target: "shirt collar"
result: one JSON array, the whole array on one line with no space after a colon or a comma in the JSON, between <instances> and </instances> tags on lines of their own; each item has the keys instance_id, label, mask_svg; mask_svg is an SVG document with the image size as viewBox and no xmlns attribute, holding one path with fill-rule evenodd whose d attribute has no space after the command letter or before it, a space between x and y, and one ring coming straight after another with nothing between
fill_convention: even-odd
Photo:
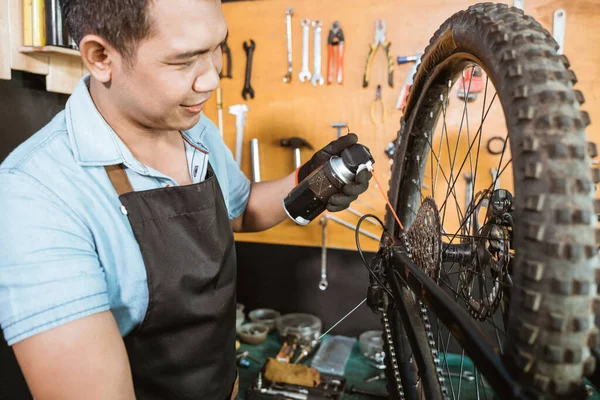
<instances>
[{"instance_id":1,"label":"shirt collar","mask_svg":"<svg viewBox=\"0 0 600 400\"><path fill-rule=\"evenodd\" d=\"M104 119L96 107L89 93L90 74L87 74L80 80L73 93L68 100L65 108L67 128L76 161L82 166L103 166L123 164L141 174L148 174L148 169L136 159L124 143ZM199 123L191 129L181 132L187 139L199 146L205 131L206 125L205 121L206 117L202 114Z\"/></svg>"}]
</instances>

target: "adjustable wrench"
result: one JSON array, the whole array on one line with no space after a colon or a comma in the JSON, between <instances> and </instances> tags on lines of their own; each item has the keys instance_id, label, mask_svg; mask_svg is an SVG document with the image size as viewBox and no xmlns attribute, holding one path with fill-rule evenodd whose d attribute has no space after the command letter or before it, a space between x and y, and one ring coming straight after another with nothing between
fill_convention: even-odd
<instances>
[{"instance_id":1,"label":"adjustable wrench","mask_svg":"<svg viewBox=\"0 0 600 400\"><path fill-rule=\"evenodd\" d=\"M286 11L286 23L287 45L287 52L288 70L286 74L283 79L283 83L287 83L291 82L292 76L292 23L291 21L294 9L290 7Z\"/></svg>"},{"instance_id":2,"label":"adjustable wrench","mask_svg":"<svg viewBox=\"0 0 600 400\"><path fill-rule=\"evenodd\" d=\"M245 78L245 82L244 87L242 93L244 100L247 100L248 94L252 100L255 96L254 90L251 86L251 78L252 66L253 54L256 46L254 41L251 38L249 46L246 42L243 43L243 47L245 51L247 56L247 60Z\"/></svg>"},{"instance_id":3,"label":"adjustable wrench","mask_svg":"<svg viewBox=\"0 0 600 400\"><path fill-rule=\"evenodd\" d=\"M314 69L311 82L312 82L313 86L322 85L324 84L324 79L321 74L321 40L322 22L319 20L313 20L312 24L314 32Z\"/></svg>"},{"instance_id":4,"label":"adjustable wrench","mask_svg":"<svg viewBox=\"0 0 600 400\"><path fill-rule=\"evenodd\" d=\"M299 81L304 82L311 79L311 73L309 67L309 35L310 19L303 19L301 22L303 36L302 53L302 68L299 74Z\"/></svg>"},{"instance_id":5,"label":"adjustable wrench","mask_svg":"<svg viewBox=\"0 0 600 400\"><path fill-rule=\"evenodd\" d=\"M321 218L320 223L322 226L322 243L321 266L321 279L319 283L319 289L323 291L328 288L327 271L327 237L326 233L327 229L327 222L328 218L324 216Z\"/></svg>"},{"instance_id":6,"label":"adjustable wrench","mask_svg":"<svg viewBox=\"0 0 600 400\"><path fill-rule=\"evenodd\" d=\"M229 113L236 116L236 152L235 156L238 167L241 167L243 137L246 114L248 111L247 105L243 104L237 104L229 107Z\"/></svg>"}]
</instances>

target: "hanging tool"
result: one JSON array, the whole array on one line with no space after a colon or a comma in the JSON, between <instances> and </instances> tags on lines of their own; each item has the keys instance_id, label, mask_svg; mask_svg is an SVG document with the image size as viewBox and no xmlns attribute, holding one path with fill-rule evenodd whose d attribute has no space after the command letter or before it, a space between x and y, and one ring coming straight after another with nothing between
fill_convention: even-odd
<instances>
[{"instance_id":1,"label":"hanging tool","mask_svg":"<svg viewBox=\"0 0 600 400\"><path fill-rule=\"evenodd\" d=\"M464 215L468 215L471 204L473 199L474 187L473 176L465 172L463 176L465 181L465 202ZM472 212L471 215L469 215L465 224L465 227L467 234L470 234L473 220Z\"/></svg>"},{"instance_id":2,"label":"hanging tool","mask_svg":"<svg viewBox=\"0 0 600 400\"><path fill-rule=\"evenodd\" d=\"M294 151L294 169L300 168L301 164L301 153L300 151L303 146L313 151L312 145L302 138L296 137L285 139L280 139L280 146L285 147L291 147Z\"/></svg>"},{"instance_id":3,"label":"hanging tool","mask_svg":"<svg viewBox=\"0 0 600 400\"><path fill-rule=\"evenodd\" d=\"M220 87L218 88L217 89L217 103L218 119L218 123L219 131L222 137L224 136L223 131L223 116L222 105L223 107L222 98L222 88Z\"/></svg>"},{"instance_id":4,"label":"hanging tool","mask_svg":"<svg viewBox=\"0 0 600 400\"><path fill-rule=\"evenodd\" d=\"M553 36L555 40L558 44L560 48L556 51L558 55L562 55L564 50L564 42L566 26L566 11L563 9L556 9L553 15Z\"/></svg>"},{"instance_id":5,"label":"hanging tool","mask_svg":"<svg viewBox=\"0 0 600 400\"><path fill-rule=\"evenodd\" d=\"M367 60L363 82L363 87L367 87L369 83L369 79L371 71L371 67L377 50L381 45L385 53L388 63L388 83L390 87L393 87L393 58L390 52L391 43L386 40L386 24L385 20L376 20L375 25L375 31L374 42L370 45L370 49Z\"/></svg>"},{"instance_id":6,"label":"hanging tool","mask_svg":"<svg viewBox=\"0 0 600 400\"><path fill-rule=\"evenodd\" d=\"M377 104L379 103L381 104L382 112L381 123L385 123L386 121L387 115L387 111L385 105L382 100L381 93L381 85L377 85L376 94L375 100L372 102L370 112L371 119L373 123L373 124L377 125L378 124L375 116Z\"/></svg>"},{"instance_id":7,"label":"hanging tool","mask_svg":"<svg viewBox=\"0 0 600 400\"><path fill-rule=\"evenodd\" d=\"M497 191L500 187L500 182L499 175L497 170L493 168L490 169L493 185L493 189Z\"/></svg>"},{"instance_id":8,"label":"hanging tool","mask_svg":"<svg viewBox=\"0 0 600 400\"><path fill-rule=\"evenodd\" d=\"M335 20L330 30L328 38L328 67L327 84L329 85L333 82L334 68L334 62L337 68L336 79L338 84L343 84L343 78L344 40L344 35L339 22Z\"/></svg>"},{"instance_id":9,"label":"hanging tool","mask_svg":"<svg viewBox=\"0 0 600 400\"><path fill-rule=\"evenodd\" d=\"M302 68L299 74L299 78L300 82L305 82L311 79L311 73L309 67L309 39L310 19L302 19L301 24L303 37L302 48Z\"/></svg>"},{"instance_id":10,"label":"hanging tool","mask_svg":"<svg viewBox=\"0 0 600 400\"><path fill-rule=\"evenodd\" d=\"M259 153L258 138L253 138L250 142L251 147L250 151L251 155L252 177L252 182L256 183L261 181L260 166L260 158Z\"/></svg>"},{"instance_id":11,"label":"hanging tool","mask_svg":"<svg viewBox=\"0 0 600 400\"><path fill-rule=\"evenodd\" d=\"M226 58L226 73L227 74L223 75L223 68L220 73L220 77L221 79L226 78L232 79L232 74L231 76L232 69L232 65L231 52L226 40L221 44L222 53Z\"/></svg>"},{"instance_id":12,"label":"hanging tool","mask_svg":"<svg viewBox=\"0 0 600 400\"><path fill-rule=\"evenodd\" d=\"M327 271L327 219L325 215L320 219L320 223L322 227L322 241L321 264L321 279L318 286L320 290L324 291L328 288Z\"/></svg>"},{"instance_id":13,"label":"hanging tool","mask_svg":"<svg viewBox=\"0 0 600 400\"><path fill-rule=\"evenodd\" d=\"M502 154L505 147L505 140L503 137L499 136L494 136L487 141L486 148L489 154L496 155ZM498 147L491 145L495 142L499 142L499 143Z\"/></svg>"},{"instance_id":14,"label":"hanging tool","mask_svg":"<svg viewBox=\"0 0 600 400\"><path fill-rule=\"evenodd\" d=\"M229 113L236 116L236 152L235 156L238 167L241 167L244 127L246 118L246 114L249 110L247 105L243 104L237 104L229 107Z\"/></svg>"},{"instance_id":15,"label":"hanging tool","mask_svg":"<svg viewBox=\"0 0 600 400\"><path fill-rule=\"evenodd\" d=\"M314 20L312 23L314 34L314 69L311 81L314 87L318 86L316 85L322 86L324 83L324 79L321 74L321 42L322 22L319 20Z\"/></svg>"},{"instance_id":16,"label":"hanging tool","mask_svg":"<svg viewBox=\"0 0 600 400\"><path fill-rule=\"evenodd\" d=\"M356 231L357 226L350 223L335 216L331 214L326 214L325 217L330 220L335 222L352 230L352 231ZM359 232L360 233L368 237L378 241L380 240L380 235L378 236L361 228L360 227Z\"/></svg>"},{"instance_id":17,"label":"hanging tool","mask_svg":"<svg viewBox=\"0 0 600 400\"><path fill-rule=\"evenodd\" d=\"M291 7L286 9L286 25L287 47L287 52L288 70L286 74L283 79L283 83L289 83L292 79L292 23L291 21L294 10Z\"/></svg>"},{"instance_id":18,"label":"hanging tool","mask_svg":"<svg viewBox=\"0 0 600 400\"><path fill-rule=\"evenodd\" d=\"M420 53L416 54L418 55L410 56L398 56L397 59L397 64L399 65L404 64L410 62L417 62L420 58Z\"/></svg>"},{"instance_id":19,"label":"hanging tool","mask_svg":"<svg viewBox=\"0 0 600 400\"><path fill-rule=\"evenodd\" d=\"M342 129L348 126L347 123L343 122L335 122L331 124L332 127L337 128L337 138L339 138L341 137Z\"/></svg>"},{"instance_id":20,"label":"hanging tool","mask_svg":"<svg viewBox=\"0 0 600 400\"><path fill-rule=\"evenodd\" d=\"M361 218L366 215L351 207L349 207L344 210L345 211L347 211ZM380 224L374 219L370 217L366 217L365 220L377 226L380 226Z\"/></svg>"},{"instance_id":21,"label":"hanging tool","mask_svg":"<svg viewBox=\"0 0 600 400\"><path fill-rule=\"evenodd\" d=\"M407 96L408 98L409 89L413 82L413 78L421 61L422 53L417 53L416 57L417 57L416 63L412 67L408 74L402 87L396 105L396 109L402 110L406 106Z\"/></svg>"},{"instance_id":22,"label":"hanging tool","mask_svg":"<svg viewBox=\"0 0 600 400\"><path fill-rule=\"evenodd\" d=\"M251 78L252 66L253 54L256 47L255 43L251 38L249 46L246 41L243 43L243 47L246 53L247 57L246 69L245 78L245 82L244 87L242 93L244 100L247 100L248 94L253 100L255 96L254 90L251 86Z\"/></svg>"},{"instance_id":23,"label":"hanging tool","mask_svg":"<svg viewBox=\"0 0 600 400\"><path fill-rule=\"evenodd\" d=\"M459 84L457 92L458 99L464 100L466 95L468 103L476 100L479 93L484 90L484 81L482 75L483 75L481 67L477 65L473 66L463 70L463 77L459 79Z\"/></svg>"},{"instance_id":24,"label":"hanging tool","mask_svg":"<svg viewBox=\"0 0 600 400\"><path fill-rule=\"evenodd\" d=\"M513 6L522 10L524 10L524 0L514 0L513 2Z\"/></svg>"}]
</instances>

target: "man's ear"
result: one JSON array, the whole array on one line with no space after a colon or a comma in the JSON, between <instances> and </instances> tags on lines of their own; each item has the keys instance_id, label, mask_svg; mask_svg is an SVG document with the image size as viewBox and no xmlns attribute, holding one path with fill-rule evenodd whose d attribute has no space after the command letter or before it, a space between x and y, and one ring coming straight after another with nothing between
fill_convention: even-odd
<instances>
[{"instance_id":1,"label":"man's ear","mask_svg":"<svg viewBox=\"0 0 600 400\"><path fill-rule=\"evenodd\" d=\"M118 55L117 51L102 38L96 35L89 34L82 39L79 45L79 50L84 64L94 78L100 82L106 84L111 82L113 62Z\"/></svg>"}]
</instances>

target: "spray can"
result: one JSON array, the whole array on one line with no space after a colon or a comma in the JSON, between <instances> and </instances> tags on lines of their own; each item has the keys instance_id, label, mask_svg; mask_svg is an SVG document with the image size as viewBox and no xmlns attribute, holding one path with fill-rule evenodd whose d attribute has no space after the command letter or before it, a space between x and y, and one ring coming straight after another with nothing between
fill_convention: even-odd
<instances>
[{"instance_id":1,"label":"spray can","mask_svg":"<svg viewBox=\"0 0 600 400\"><path fill-rule=\"evenodd\" d=\"M299 225L306 225L318 216L325 210L330 197L335 194L341 193L344 186L354 181L357 174L364 169L370 169L374 160L367 147L356 144L343 151L340 157L334 156L326 163L314 171L295 187L286 197L283 202L287 215Z\"/></svg>"}]
</instances>

